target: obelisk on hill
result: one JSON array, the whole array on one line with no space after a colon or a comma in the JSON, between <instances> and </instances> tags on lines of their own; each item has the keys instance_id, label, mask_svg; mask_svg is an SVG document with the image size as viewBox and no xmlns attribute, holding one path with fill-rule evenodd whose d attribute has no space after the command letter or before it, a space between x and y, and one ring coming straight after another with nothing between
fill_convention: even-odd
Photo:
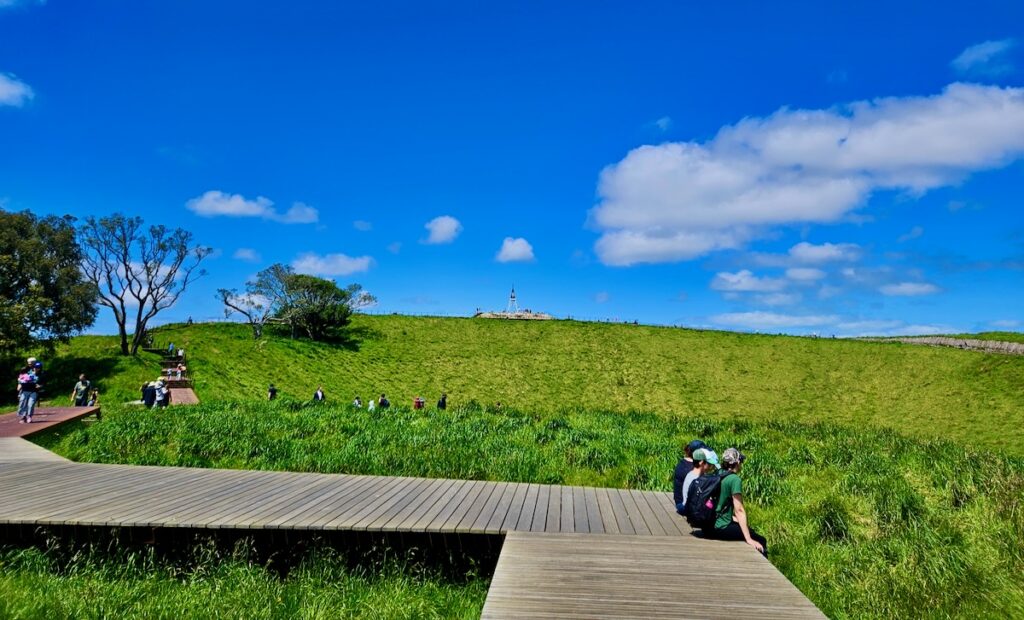
<instances>
[{"instance_id":1,"label":"obelisk on hill","mask_svg":"<svg viewBox=\"0 0 1024 620\"><path fill-rule=\"evenodd\" d=\"M517 303L515 290L513 285L506 310L506 314L515 314L520 312L519 308Z\"/></svg>"}]
</instances>

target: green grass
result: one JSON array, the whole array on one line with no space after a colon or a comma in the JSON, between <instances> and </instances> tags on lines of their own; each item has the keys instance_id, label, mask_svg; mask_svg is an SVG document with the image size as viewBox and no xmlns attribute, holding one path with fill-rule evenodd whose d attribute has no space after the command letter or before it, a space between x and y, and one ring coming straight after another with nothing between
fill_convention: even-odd
<instances>
[{"instance_id":1,"label":"green grass","mask_svg":"<svg viewBox=\"0 0 1024 620\"><path fill-rule=\"evenodd\" d=\"M683 442L698 436L720 451L733 444L748 454L743 486L753 525L770 539L773 563L830 617L1022 617L1024 607L1024 461L948 442L912 440L887 431L790 422L729 422L707 417L667 417L655 413L599 411L580 408L549 414L469 408L443 412L396 409L382 416L353 408L281 403L207 404L166 413L128 409L110 411L101 424L73 426L44 438L44 444L64 455L81 461L467 478L670 490L670 474Z\"/></svg>"},{"instance_id":2,"label":"green grass","mask_svg":"<svg viewBox=\"0 0 1024 620\"><path fill-rule=\"evenodd\" d=\"M315 550L284 577L254 560L244 547L224 556L208 545L197 545L187 561L159 558L151 551L65 550L0 547L0 617L9 619L168 618L313 619L342 618L395 619L418 618L479 618L488 582L479 578L456 584L419 566L388 561L369 568L354 568L328 548Z\"/></svg>"},{"instance_id":3,"label":"green grass","mask_svg":"<svg viewBox=\"0 0 1024 620\"><path fill-rule=\"evenodd\" d=\"M273 382L284 395L307 400L321 383L331 401L350 402L358 393L365 401L385 391L394 403L408 403L418 394L432 403L446 390L453 404L501 402L525 411L551 412L569 406L618 411L638 409L662 412L666 417L708 415L755 421L787 420L887 427L918 438L943 438L1024 456L1024 358L905 344L755 335L641 326L563 321L514 321L393 316L357 316L355 326L361 340L358 350L277 337L254 343L246 326L230 324L171 326L155 332L160 345L171 340L188 351L199 397L205 401L264 399L268 383ZM138 398L138 384L157 375L156 355L133 360L119 359L114 338L77 338L49 364L51 389L64 400L80 367L94 366L105 404Z\"/></svg>"}]
</instances>

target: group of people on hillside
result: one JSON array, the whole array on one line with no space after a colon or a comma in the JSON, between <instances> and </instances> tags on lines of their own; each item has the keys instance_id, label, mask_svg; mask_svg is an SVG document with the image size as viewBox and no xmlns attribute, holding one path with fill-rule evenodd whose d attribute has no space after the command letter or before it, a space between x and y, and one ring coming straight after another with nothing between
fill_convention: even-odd
<instances>
[{"instance_id":1,"label":"group of people on hillside","mask_svg":"<svg viewBox=\"0 0 1024 620\"><path fill-rule=\"evenodd\" d=\"M17 415L20 423L31 423L43 388L43 363L34 357L29 357L19 373L17 379L18 410ZM95 406L98 402L100 392L93 387L85 374L81 374L70 395L70 399L73 405L77 407Z\"/></svg>"},{"instance_id":2,"label":"group of people on hillside","mask_svg":"<svg viewBox=\"0 0 1024 620\"><path fill-rule=\"evenodd\" d=\"M170 388L162 377L157 380L143 384L141 388L141 401L144 406L148 408L165 408L170 404L171 398Z\"/></svg>"},{"instance_id":3,"label":"group of people on hillside","mask_svg":"<svg viewBox=\"0 0 1024 620\"><path fill-rule=\"evenodd\" d=\"M767 557L767 541L749 526L742 496L742 481L740 476L746 456L736 448L730 447L723 452L721 458L701 440L693 440L684 447L684 456L677 465L674 472L673 495L678 513L686 517L691 526L701 530L705 537L720 540L744 541Z\"/></svg>"},{"instance_id":4,"label":"group of people on hillside","mask_svg":"<svg viewBox=\"0 0 1024 620\"><path fill-rule=\"evenodd\" d=\"M379 399L370 399L366 405L367 411L373 411L377 409L387 409L392 405L385 393L381 393ZM322 386L318 386L312 397L313 402L326 402L326 394ZM267 392L267 399L269 402L277 399L279 391L273 384L269 384ZM412 401L412 405L413 409L424 409L426 405L425 399L421 396L415 396ZM447 393L442 393L436 405L437 409L444 410L447 408ZM356 395L350 405L355 408L363 408L364 402L360 395Z\"/></svg>"}]
</instances>

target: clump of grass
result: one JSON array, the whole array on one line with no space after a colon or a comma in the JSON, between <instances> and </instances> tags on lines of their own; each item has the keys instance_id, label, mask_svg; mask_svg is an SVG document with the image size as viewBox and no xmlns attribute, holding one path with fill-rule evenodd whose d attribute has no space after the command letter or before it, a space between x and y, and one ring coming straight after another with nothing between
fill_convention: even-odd
<instances>
[{"instance_id":1,"label":"clump of grass","mask_svg":"<svg viewBox=\"0 0 1024 620\"><path fill-rule=\"evenodd\" d=\"M418 411L402 407L372 413L346 406L317 406L285 401L270 403L215 403L166 411L112 410L100 424L74 426L42 438L43 443L77 461L461 478L670 490L670 474L684 443L697 436L719 451L734 445L749 455L742 477L753 526L769 538L773 563L830 617L918 617L923 609L936 616L1024 617L1024 459L970 452L951 442L913 440L888 431L775 421L766 423L710 417L671 418L640 411L625 413L574 408L551 414L504 409L499 414L479 407Z\"/></svg>"},{"instance_id":2,"label":"clump of grass","mask_svg":"<svg viewBox=\"0 0 1024 620\"><path fill-rule=\"evenodd\" d=\"M7 618L332 618L478 618L486 593L487 581L477 577L455 583L422 566L391 558L369 566L354 566L331 548L314 548L285 576L255 560L244 545L225 555L209 545L197 545L184 557L162 558L150 550L120 550L114 548L89 548L72 550L0 547L0 617Z\"/></svg>"}]
</instances>

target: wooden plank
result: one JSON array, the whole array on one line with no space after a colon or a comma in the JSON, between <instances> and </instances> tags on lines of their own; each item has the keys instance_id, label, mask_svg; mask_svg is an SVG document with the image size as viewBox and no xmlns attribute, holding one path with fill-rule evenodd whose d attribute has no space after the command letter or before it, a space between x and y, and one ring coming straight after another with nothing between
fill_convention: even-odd
<instances>
[{"instance_id":1,"label":"wooden plank","mask_svg":"<svg viewBox=\"0 0 1024 620\"><path fill-rule=\"evenodd\" d=\"M547 518L544 531L551 532L557 532L561 531L561 516L562 504L561 499L563 488L557 485L551 487L548 499Z\"/></svg>"},{"instance_id":2,"label":"wooden plank","mask_svg":"<svg viewBox=\"0 0 1024 620\"><path fill-rule=\"evenodd\" d=\"M587 529L590 533L604 533L605 531L598 504L596 490L595 488L588 487L584 489L584 503L586 507L587 517L588 522Z\"/></svg>"},{"instance_id":3,"label":"wooden plank","mask_svg":"<svg viewBox=\"0 0 1024 620\"><path fill-rule=\"evenodd\" d=\"M652 511L654 512L667 535L690 535L690 529L683 518L677 514L670 495L665 493L649 492L642 492L643 495Z\"/></svg>"},{"instance_id":4,"label":"wooden plank","mask_svg":"<svg viewBox=\"0 0 1024 620\"><path fill-rule=\"evenodd\" d=\"M356 504L346 506L338 516L324 525L324 529L334 529L345 530L350 529L352 525L371 513L393 496L394 491L407 484L407 479L403 477L396 477L383 480L380 484L375 484L365 496Z\"/></svg>"},{"instance_id":5,"label":"wooden plank","mask_svg":"<svg viewBox=\"0 0 1024 620\"><path fill-rule=\"evenodd\" d=\"M455 505L444 521L438 529L438 531L455 532L458 525L474 504L481 493L491 490L487 483L478 481L471 481L468 492L464 497L458 498L462 501Z\"/></svg>"},{"instance_id":6,"label":"wooden plank","mask_svg":"<svg viewBox=\"0 0 1024 620\"><path fill-rule=\"evenodd\" d=\"M402 526L409 520L424 516L439 502L450 496L448 492L456 484L456 480L446 479L435 479L430 482L417 497L412 499L403 509L394 513L388 520L371 524L369 528L375 530L402 531L409 531Z\"/></svg>"},{"instance_id":7,"label":"wooden plank","mask_svg":"<svg viewBox=\"0 0 1024 620\"><path fill-rule=\"evenodd\" d=\"M512 530L531 531L535 511L538 500L538 494L540 486L536 484L529 484L526 488L526 492L520 512L518 520L508 529Z\"/></svg>"},{"instance_id":8,"label":"wooden plank","mask_svg":"<svg viewBox=\"0 0 1024 620\"><path fill-rule=\"evenodd\" d=\"M573 516L574 520L573 531L580 533L590 533L586 502L584 494L584 489L581 487L572 487L573 505Z\"/></svg>"},{"instance_id":9,"label":"wooden plank","mask_svg":"<svg viewBox=\"0 0 1024 620\"><path fill-rule=\"evenodd\" d=\"M530 528L530 532L544 532L547 528L548 506L550 502L550 494L553 487L549 485L539 485L538 489L532 522Z\"/></svg>"},{"instance_id":10,"label":"wooden plank","mask_svg":"<svg viewBox=\"0 0 1024 620\"><path fill-rule=\"evenodd\" d=\"M629 492L646 524L652 535L661 536L667 535L669 532L665 530L658 519L657 515L652 511L641 491L631 490Z\"/></svg>"},{"instance_id":11,"label":"wooden plank","mask_svg":"<svg viewBox=\"0 0 1024 620\"><path fill-rule=\"evenodd\" d=\"M371 524L383 519L388 520L405 508L419 496L425 489L430 487L432 481L428 479L412 478L405 478L405 483L395 488L387 499L350 526L353 529L360 530L371 529Z\"/></svg>"},{"instance_id":12,"label":"wooden plank","mask_svg":"<svg viewBox=\"0 0 1024 620\"><path fill-rule=\"evenodd\" d=\"M266 529L280 529L285 526L292 527L299 527L308 522L315 511L329 504L343 494L348 492L362 481L363 477L342 475L334 475L329 478L330 484L318 494L303 502L296 502L290 510L286 510L276 517L265 524Z\"/></svg>"},{"instance_id":13,"label":"wooden plank","mask_svg":"<svg viewBox=\"0 0 1024 620\"><path fill-rule=\"evenodd\" d=\"M574 519L574 500L572 487L562 486L561 491L560 518L560 526L559 531L567 533L573 532L575 524Z\"/></svg>"},{"instance_id":14,"label":"wooden plank","mask_svg":"<svg viewBox=\"0 0 1024 620\"><path fill-rule=\"evenodd\" d=\"M408 525L409 531L421 531L438 532L445 531L445 524L466 500L474 490L474 481L462 480L452 487L445 497L413 523Z\"/></svg>"},{"instance_id":15,"label":"wooden plank","mask_svg":"<svg viewBox=\"0 0 1024 620\"><path fill-rule=\"evenodd\" d=\"M616 521L615 516L609 496L608 489L602 488L598 488L596 491L597 502L600 513L600 519L604 532L611 534L619 534L621 533Z\"/></svg>"},{"instance_id":16,"label":"wooden plank","mask_svg":"<svg viewBox=\"0 0 1024 620\"><path fill-rule=\"evenodd\" d=\"M519 485L516 483L504 483L504 487L501 490L501 494L492 496L492 501L482 512L474 526L476 530L486 533L497 534L502 532L502 525L509 510L512 500Z\"/></svg>"},{"instance_id":17,"label":"wooden plank","mask_svg":"<svg viewBox=\"0 0 1024 620\"><path fill-rule=\"evenodd\" d=\"M383 478L375 476L358 476L356 482L334 498L324 503L308 513L303 515L303 523L291 526L306 529L321 530L329 522L345 512L348 508L355 505L384 482Z\"/></svg>"},{"instance_id":18,"label":"wooden plank","mask_svg":"<svg viewBox=\"0 0 1024 620\"><path fill-rule=\"evenodd\" d=\"M509 507L505 517L502 522L497 528L502 532L506 532L515 529L520 518L528 489L530 485L525 483L517 483L515 487L515 492L510 501Z\"/></svg>"},{"instance_id":19,"label":"wooden plank","mask_svg":"<svg viewBox=\"0 0 1024 620\"><path fill-rule=\"evenodd\" d=\"M623 491L610 489L606 492L608 492L609 501L613 510L618 529L623 534L634 534L638 533L628 512L623 497Z\"/></svg>"},{"instance_id":20,"label":"wooden plank","mask_svg":"<svg viewBox=\"0 0 1024 620\"><path fill-rule=\"evenodd\" d=\"M323 475L307 475L303 478L298 478L288 481L284 488L257 505L256 509L235 521L231 527L238 528L263 529L267 523L284 514L297 502L303 505L319 492L331 484L331 480Z\"/></svg>"},{"instance_id":21,"label":"wooden plank","mask_svg":"<svg viewBox=\"0 0 1024 620\"><path fill-rule=\"evenodd\" d=\"M126 524L141 526L167 527L192 526L205 527L205 521L217 508L216 499L221 498L221 502L228 502L254 484L254 478L245 476L246 472L239 470L209 470L202 474L194 470L185 470L188 475L182 480L172 483L143 507L123 517ZM202 513L204 517L199 525L192 523L188 518L197 513Z\"/></svg>"},{"instance_id":22,"label":"wooden plank","mask_svg":"<svg viewBox=\"0 0 1024 620\"><path fill-rule=\"evenodd\" d=\"M21 438L15 437L0 437L0 462L42 461L47 462L69 462L65 458Z\"/></svg>"},{"instance_id":23,"label":"wooden plank","mask_svg":"<svg viewBox=\"0 0 1024 620\"><path fill-rule=\"evenodd\" d=\"M490 498L495 492L500 490L500 483L484 482L485 487L474 500L459 523L455 526L455 531L460 533L467 532L473 532L473 526L477 517L479 516Z\"/></svg>"}]
</instances>

